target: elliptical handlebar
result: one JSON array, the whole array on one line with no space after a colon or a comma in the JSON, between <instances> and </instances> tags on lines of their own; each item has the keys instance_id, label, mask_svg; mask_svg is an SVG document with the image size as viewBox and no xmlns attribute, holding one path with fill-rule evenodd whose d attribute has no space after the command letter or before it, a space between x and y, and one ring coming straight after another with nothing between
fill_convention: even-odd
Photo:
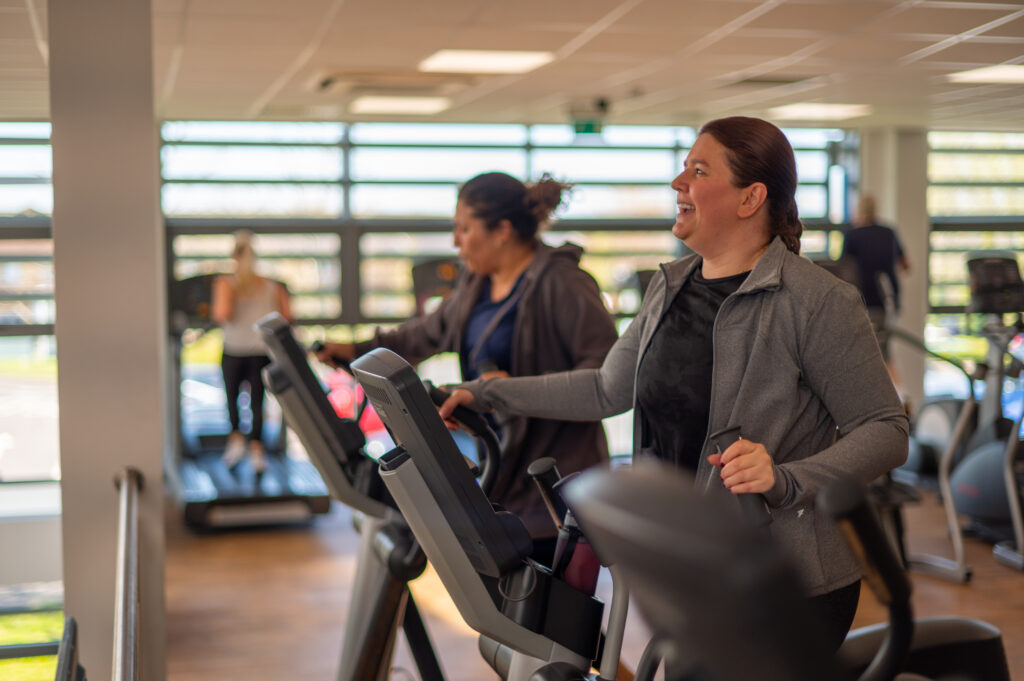
<instances>
[{"instance_id":1,"label":"elliptical handlebar","mask_svg":"<svg viewBox=\"0 0 1024 681\"><path fill-rule=\"evenodd\" d=\"M913 346L928 355L944 362L954 367L965 377L967 384L970 396L976 399L974 384L974 379L983 380L983 377L973 376L971 374L961 361L953 357L940 353L934 351L927 347L922 339L898 327L892 325L886 324L886 330L893 336Z\"/></svg>"},{"instance_id":2,"label":"elliptical handlebar","mask_svg":"<svg viewBox=\"0 0 1024 681\"><path fill-rule=\"evenodd\" d=\"M766 528L772 523L772 517L763 494L755 493L745 493L735 495L740 507L742 515L751 525L761 528ZM707 437L715 447L717 453L722 453L733 443L742 438L740 425L723 429L711 434Z\"/></svg>"},{"instance_id":3,"label":"elliptical handlebar","mask_svg":"<svg viewBox=\"0 0 1024 681\"><path fill-rule=\"evenodd\" d=\"M483 448L479 449L482 459L481 466L480 485L484 492L489 495L496 480L500 464L501 453L500 446L496 435L482 415L464 406L457 406L453 411L452 416L468 433L483 443ZM435 385L429 381L423 381L424 385L431 399L437 406L441 406L450 396L449 392Z\"/></svg>"},{"instance_id":4,"label":"elliptical handlebar","mask_svg":"<svg viewBox=\"0 0 1024 681\"><path fill-rule=\"evenodd\" d=\"M363 414L369 403L368 396L364 393L358 404L354 409L352 418L356 423L360 422ZM332 355L330 359L332 364L337 368L342 370L354 378L350 363L349 361L336 355ZM310 352L317 354L324 350L325 344L321 341L317 340L312 343L309 348Z\"/></svg>"},{"instance_id":5,"label":"elliptical handlebar","mask_svg":"<svg viewBox=\"0 0 1024 681\"><path fill-rule=\"evenodd\" d=\"M536 483L546 506L556 527L561 529L567 512L567 507L561 495L555 488L562 478L556 467L556 460L552 457L542 457L531 462L527 469L527 473Z\"/></svg>"},{"instance_id":6,"label":"elliptical handlebar","mask_svg":"<svg viewBox=\"0 0 1024 681\"><path fill-rule=\"evenodd\" d=\"M895 677L902 665L910 648L914 627L914 621L910 602L911 586L902 565L869 502L865 486L851 479L840 479L819 492L816 506L830 516L839 526L846 540L862 567L866 581L878 600L888 607L890 624L884 641L871 663L857 681L887 681Z\"/></svg>"}]
</instances>

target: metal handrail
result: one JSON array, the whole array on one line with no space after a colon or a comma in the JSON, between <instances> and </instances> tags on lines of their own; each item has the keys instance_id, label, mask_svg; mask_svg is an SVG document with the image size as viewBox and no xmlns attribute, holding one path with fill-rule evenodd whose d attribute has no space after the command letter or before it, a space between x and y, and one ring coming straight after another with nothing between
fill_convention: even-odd
<instances>
[{"instance_id":1,"label":"metal handrail","mask_svg":"<svg viewBox=\"0 0 1024 681\"><path fill-rule=\"evenodd\" d=\"M119 491L119 521L115 599L114 642L112 676L113 681L136 681L139 677L139 550L138 495L143 485L143 475L137 470L128 466L119 472L115 479L115 485Z\"/></svg>"}]
</instances>

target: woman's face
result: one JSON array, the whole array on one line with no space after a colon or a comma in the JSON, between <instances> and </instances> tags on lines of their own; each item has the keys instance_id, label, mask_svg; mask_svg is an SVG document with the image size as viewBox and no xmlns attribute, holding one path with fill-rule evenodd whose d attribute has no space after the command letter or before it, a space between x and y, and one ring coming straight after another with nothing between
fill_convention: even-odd
<instances>
[{"instance_id":1,"label":"woman's face","mask_svg":"<svg viewBox=\"0 0 1024 681\"><path fill-rule=\"evenodd\" d=\"M698 137L686 158L684 171L672 181L671 187L676 190L678 210L676 221L672 228L673 234L696 252L706 256L716 245L724 242L737 224L737 210L742 200L744 189L733 186L733 175L726 156L727 150L712 136L705 133Z\"/></svg>"},{"instance_id":2,"label":"woman's face","mask_svg":"<svg viewBox=\"0 0 1024 681\"><path fill-rule=\"evenodd\" d=\"M468 269L474 273L488 275L496 271L503 242L500 229L491 231L487 229L485 222L476 215L472 208L460 200L456 208L453 231L454 244L458 249L458 255Z\"/></svg>"}]
</instances>

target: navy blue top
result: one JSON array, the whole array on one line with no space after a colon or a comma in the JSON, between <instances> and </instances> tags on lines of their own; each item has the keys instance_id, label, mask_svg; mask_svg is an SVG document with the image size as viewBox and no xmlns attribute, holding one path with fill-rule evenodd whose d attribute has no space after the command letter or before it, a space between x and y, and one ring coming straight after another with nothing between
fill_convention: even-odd
<instances>
[{"instance_id":1,"label":"navy blue top","mask_svg":"<svg viewBox=\"0 0 1024 681\"><path fill-rule=\"evenodd\" d=\"M476 379L483 373L498 370L510 372L514 329L519 305L520 293L524 280L521 276L506 297L498 301L491 301L491 282L489 278L485 278L480 295L473 308L464 330L462 348L460 354L460 364L463 380L468 381ZM495 317L504 307L504 313L490 332L481 339L482 335Z\"/></svg>"},{"instance_id":2,"label":"navy blue top","mask_svg":"<svg viewBox=\"0 0 1024 681\"><path fill-rule=\"evenodd\" d=\"M878 283L879 274L887 277L892 288L895 307L899 310L899 283L896 271L896 264L904 254L902 246L896 234L891 228L876 224L853 228L845 233L842 256L852 256L857 263L860 280L860 287L867 307L885 308L885 297Z\"/></svg>"}]
</instances>

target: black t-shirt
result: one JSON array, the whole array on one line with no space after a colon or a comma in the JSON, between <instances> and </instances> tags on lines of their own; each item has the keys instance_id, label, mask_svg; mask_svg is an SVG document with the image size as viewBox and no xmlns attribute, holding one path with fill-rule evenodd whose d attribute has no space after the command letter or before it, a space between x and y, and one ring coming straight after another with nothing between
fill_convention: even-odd
<instances>
[{"instance_id":1,"label":"black t-shirt","mask_svg":"<svg viewBox=\"0 0 1024 681\"><path fill-rule=\"evenodd\" d=\"M741 286L749 272L718 279L703 279L699 265L680 290L656 330L640 364L637 380L637 398L645 416L654 450L659 458L695 472L707 432L713 364L713 324L722 301Z\"/></svg>"}]
</instances>

